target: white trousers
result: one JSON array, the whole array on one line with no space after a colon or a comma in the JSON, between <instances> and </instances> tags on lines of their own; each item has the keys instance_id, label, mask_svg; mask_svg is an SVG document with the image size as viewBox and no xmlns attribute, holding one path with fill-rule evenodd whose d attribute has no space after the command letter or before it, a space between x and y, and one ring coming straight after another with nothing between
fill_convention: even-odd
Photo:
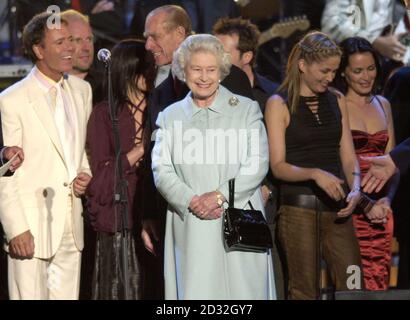
<instances>
[{"instance_id":1,"label":"white trousers","mask_svg":"<svg viewBox=\"0 0 410 320\"><path fill-rule=\"evenodd\" d=\"M69 204L65 224L64 231L60 245L55 255L48 259L40 259L36 258L20 260L12 258L8 255L8 274L9 294L10 300L76 300L79 296L80 273L81 261L81 253L77 248L75 244L72 228L72 215L71 198L69 197Z\"/></svg>"}]
</instances>

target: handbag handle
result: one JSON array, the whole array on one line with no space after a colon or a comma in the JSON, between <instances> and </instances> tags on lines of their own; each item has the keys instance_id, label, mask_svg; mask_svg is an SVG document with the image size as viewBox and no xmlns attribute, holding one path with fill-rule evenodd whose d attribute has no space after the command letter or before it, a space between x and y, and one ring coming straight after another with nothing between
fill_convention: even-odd
<instances>
[{"instance_id":1,"label":"handbag handle","mask_svg":"<svg viewBox=\"0 0 410 320\"><path fill-rule=\"evenodd\" d=\"M229 208L234 208L234 203L235 185L235 178L229 180L229 198L228 202ZM249 199L248 203L252 211L254 209L252 205L250 200Z\"/></svg>"},{"instance_id":2,"label":"handbag handle","mask_svg":"<svg viewBox=\"0 0 410 320\"><path fill-rule=\"evenodd\" d=\"M229 180L229 204L228 202L229 208L234 208L234 203L235 185L235 180L234 178Z\"/></svg>"}]
</instances>

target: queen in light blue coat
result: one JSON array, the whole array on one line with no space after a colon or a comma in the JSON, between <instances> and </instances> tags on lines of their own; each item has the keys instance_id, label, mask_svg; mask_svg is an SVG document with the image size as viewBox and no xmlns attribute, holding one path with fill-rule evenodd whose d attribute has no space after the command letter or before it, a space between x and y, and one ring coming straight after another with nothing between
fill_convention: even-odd
<instances>
[{"instance_id":1,"label":"queen in light blue coat","mask_svg":"<svg viewBox=\"0 0 410 320\"><path fill-rule=\"evenodd\" d=\"M210 35L195 35L187 38L176 52L172 64L172 71L180 80L185 81L191 91L184 99L168 107L158 117L158 130L152 157L155 184L168 203L165 244L165 299L275 299L276 297L270 252L260 253L226 251L223 243L222 230L222 208L228 198L228 181L235 177L235 207L248 208L248 200L258 210L264 211L260 185L268 170L268 142L259 107L257 103L247 98L233 94L218 83L228 74L231 65L229 55L225 53L218 39Z\"/></svg>"}]
</instances>

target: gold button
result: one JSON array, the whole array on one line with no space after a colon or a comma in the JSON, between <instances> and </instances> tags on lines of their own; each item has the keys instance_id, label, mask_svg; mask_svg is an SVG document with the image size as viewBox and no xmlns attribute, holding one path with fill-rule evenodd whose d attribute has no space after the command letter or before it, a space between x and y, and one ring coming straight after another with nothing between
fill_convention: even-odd
<instances>
[{"instance_id":1,"label":"gold button","mask_svg":"<svg viewBox=\"0 0 410 320\"><path fill-rule=\"evenodd\" d=\"M66 183L63 183L63 186L66 187L68 186L68 183L64 182Z\"/></svg>"}]
</instances>

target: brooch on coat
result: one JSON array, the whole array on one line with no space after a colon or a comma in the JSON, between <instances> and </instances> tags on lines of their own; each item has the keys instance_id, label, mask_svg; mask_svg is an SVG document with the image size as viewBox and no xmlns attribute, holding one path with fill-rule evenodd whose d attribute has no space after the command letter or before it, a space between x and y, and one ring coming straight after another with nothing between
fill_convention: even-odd
<instances>
[{"instance_id":1,"label":"brooch on coat","mask_svg":"<svg viewBox=\"0 0 410 320\"><path fill-rule=\"evenodd\" d=\"M236 97L234 96L230 98L229 101L229 105L233 107L234 106L235 106L239 103L239 99Z\"/></svg>"}]
</instances>

